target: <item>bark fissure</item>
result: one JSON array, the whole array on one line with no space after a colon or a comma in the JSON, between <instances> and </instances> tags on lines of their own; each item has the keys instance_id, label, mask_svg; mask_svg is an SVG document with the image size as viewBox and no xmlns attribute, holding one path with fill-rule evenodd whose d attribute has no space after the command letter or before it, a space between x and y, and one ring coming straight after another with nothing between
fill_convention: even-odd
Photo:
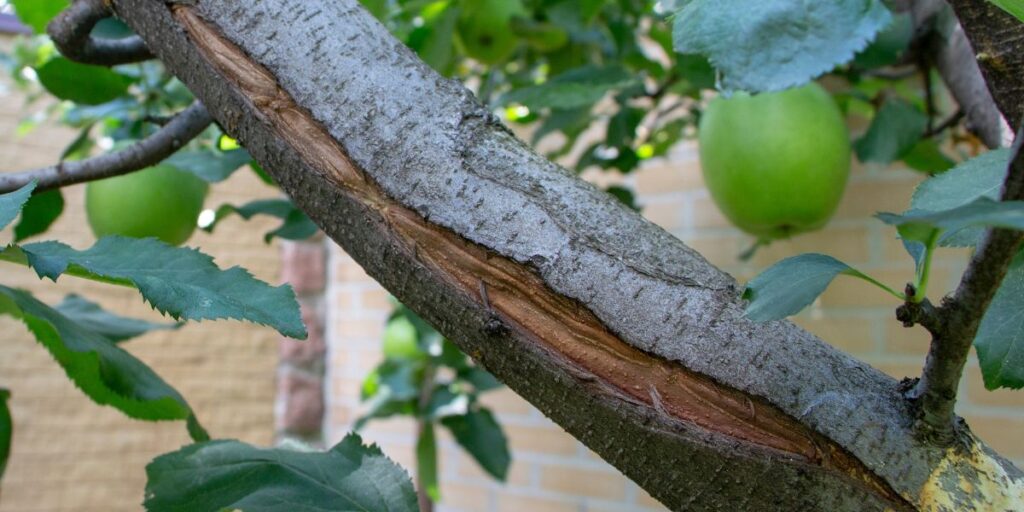
<instances>
[{"instance_id":1,"label":"bark fissure","mask_svg":"<svg viewBox=\"0 0 1024 512\"><path fill-rule=\"evenodd\" d=\"M782 455L839 472L890 500L901 501L890 487L841 448L764 401L715 382L706 377L636 349L616 337L583 305L554 293L532 270L491 252L431 223L388 197L350 161L343 148L278 86L275 78L205 22L189 7L174 6L175 15L208 59L250 101L276 132L311 164L355 199L381 214L394 236L413 257L433 268L470 297L479 289L474 299L500 317L502 325L517 330L519 334L574 365L578 379L598 381L636 403L654 408L656 412L736 440L778 451Z\"/></svg>"},{"instance_id":2,"label":"bark fissure","mask_svg":"<svg viewBox=\"0 0 1024 512\"><path fill-rule=\"evenodd\" d=\"M583 309L595 319L594 331L607 333L643 361L652 360L721 383L840 447L918 509L940 501L958 506L1017 498L1019 472L974 441L983 464L914 440L911 409L889 377L829 347L788 322L753 324L743 319L737 284L679 241L530 150L498 125L461 85L435 75L353 0L202 0L194 3L195 12L277 82L259 102L241 93L182 30L182 24L156 0L114 0L117 11L206 106L224 128L241 140L295 202L377 280L537 407L672 509L729 509L747 501L767 510L907 509L852 473L827 469L789 452L716 433L672 416L671 393L642 384L649 370L619 362L617 349L582 344L573 338L577 325L568 324L565 344L584 359L582 365L548 345L552 320L534 317L537 285L572 306L569 321ZM349 191L331 167L340 153L393 203L374 202ZM445 232L481 255L478 259L437 249ZM999 485L957 492L955 482L987 478L1000 473ZM611 361L611 382L587 369L597 354ZM338 152L309 142L324 131L337 144ZM280 112L285 134L268 124L265 112ZM750 418L748 402L740 398L730 416ZM526 272L538 285L502 270L506 264ZM407 214L426 223L408 225ZM279 103L286 95L298 108ZM482 301L481 281L490 299Z\"/></svg>"}]
</instances>

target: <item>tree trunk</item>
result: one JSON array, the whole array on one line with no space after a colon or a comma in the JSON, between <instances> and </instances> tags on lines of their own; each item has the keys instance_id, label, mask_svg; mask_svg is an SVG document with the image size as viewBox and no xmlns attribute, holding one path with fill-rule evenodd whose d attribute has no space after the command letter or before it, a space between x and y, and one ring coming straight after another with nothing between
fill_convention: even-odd
<instances>
[{"instance_id":1,"label":"tree trunk","mask_svg":"<svg viewBox=\"0 0 1024 512\"><path fill-rule=\"evenodd\" d=\"M1024 505L1024 480L1019 470L984 446L964 426L957 449L939 449L914 436L913 410L892 378L834 349L789 322L752 323L744 319L739 285L669 234L574 175L539 156L512 135L458 83L435 74L353 0L180 0L169 6L158 0L113 0L116 11L205 105L226 131L239 138L301 208L379 282L517 392L673 510L924 510L1021 509Z\"/></svg>"}]
</instances>

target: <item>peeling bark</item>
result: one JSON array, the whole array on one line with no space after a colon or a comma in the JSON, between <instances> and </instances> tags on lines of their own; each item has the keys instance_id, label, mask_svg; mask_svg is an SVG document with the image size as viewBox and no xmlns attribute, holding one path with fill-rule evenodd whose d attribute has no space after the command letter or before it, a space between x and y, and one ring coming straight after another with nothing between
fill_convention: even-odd
<instances>
[{"instance_id":1,"label":"peeling bark","mask_svg":"<svg viewBox=\"0 0 1024 512\"><path fill-rule=\"evenodd\" d=\"M955 510L988 502L1022 503L1021 473L965 431L963 448L950 452L914 438L912 411L892 379L836 350L788 322L750 323L743 318L738 284L679 241L577 177L529 151L459 84L436 75L353 0L200 0L170 8L156 0L114 0L115 11L135 29L159 58L194 91L221 125L239 139L303 209L378 281L511 387L668 506L680 510ZM1004 478L991 485L958 486L960 482L981 482L995 474Z\"/></svg>"}]
</instances>

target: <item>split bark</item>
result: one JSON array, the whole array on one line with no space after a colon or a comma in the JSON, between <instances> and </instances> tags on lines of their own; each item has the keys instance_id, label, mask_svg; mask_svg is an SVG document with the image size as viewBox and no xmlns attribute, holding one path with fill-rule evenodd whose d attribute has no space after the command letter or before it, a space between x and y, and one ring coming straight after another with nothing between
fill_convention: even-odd
<instances>
[{"instance_id":1,"label":"split bark","mask_svg":"<svg viewBox=\"0 0 1024 512\"><path fill-rule=\"evenodd\" d=\"M834 349L789 322L752 323L744 319L739 285L669 234L531 150L513 136L459 84L436 75L353 0L200 0L168 5L158 0L113 0L114 9L197 96L225 129L240 139L308 215L378 281L516 391L673 510L943 510L1021 508L1024 498L1022 473L963 429L957 449L941 449L915 437L912 410L890 377Z\"/></svg>"}]
</instances>

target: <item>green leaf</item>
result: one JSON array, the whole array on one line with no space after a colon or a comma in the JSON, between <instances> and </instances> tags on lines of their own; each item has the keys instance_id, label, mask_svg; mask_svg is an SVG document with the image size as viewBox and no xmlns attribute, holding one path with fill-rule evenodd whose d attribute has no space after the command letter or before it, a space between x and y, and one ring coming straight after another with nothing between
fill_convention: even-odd
<instances>
[{"instance_id":1,"label":"green leaf","mask_svg":"<svg viewBox=\"0 0 1024 512\"><path fill-rule=\"evenodd\" d=\"M108 68L76 63L62 57L55 57L36 70L40 82L50 93L61 99L89 105L99 105L113 100L125 94L132 82L131 78L115 72Z\"/></svg>"},{"instance_id":2,"label":"green leaf","mask_svg":"<svg viewBox=\"0 0 1024 512\"><path fill-rule=\"evenodd\" d=\"M245 149L238 149L227 151L204 149L205 150L183 151L176 153L163 162L180 170L192 173L201 179L209 183L216 183L226 180L234 172L252 160L250 155Z\"/></svg>"},{"instance_id":3,"label":"green leaf","mask_svg":"<svg viewBox=\"0 0 1024 512\"><path fill-rule=\"evenodd\" d=\"M907 154L921 139L927 125L927 116L908 102L897 98L890 98L883 105L874 118L866 134L854 143L854 148L859 159L863 162L874 162L885 164L895 161Z\"/></svg>"},{"instance_id":4,"label":"green leaf","mask_svg":"<svg viewBox=\"0 0 1024 512\"><path fill-rule=\"evenodd\" d=\"M416 444L417 483L433 502L440 502L440 491L438 481L437 448L433 423L425 421L422 425Z\"/></svg>"},{"instance_id":5,"label":"green leaf","mask_svg":"<svg viewBox=\"0 0 1024 512\"><path fill-rule=\"evenodd\" d=\"M489 372L477 366L471 366L458 372L459 378L463 379L472 384L477 393L481 393L502 387L502 383Z\"/></svg>"},{"instance_id":6,"label":"green leaf","mask_svg":"<svg viewBox=\"0 0 1024 512\"><path fill-rule=\"evenodd\" d=\"M765 0L754 2L743 0L691 0L684 3L676 15L673 29L675 49L680 53L705 55L722 74L720 82L724 89L738 89L750 91L776 91L803 84L849 60L891 22L891 16L880 0L838 0L826 2L807 2L796 0Z\"/></svg>"},{"instance_id":7,"label":"green leaf","mask_svg":"<svg viewBox=\"0 0 1024 512\"><path fill-rule=\"evenodd\" d=\"M533 109L555 108L565 110L570 110L590 106L602 99L607 93L634 85L639 81L636 76L620 66L599 67L595 66L586 66L568 71L541 84L514 90L504 95L500 101L502 105L517 103Z\"/></svg>"},{"instance_id":8,"label":"green leaf","mask_svg":"<svg viewBox=\"0 0 1024 512\"><path fill-rule=\"evenodd\" d=\"M964 205L983 197L991 199L998 199L1007 170L1010 156L1010 149L999 149L988 152L959 164L953 169L924 181L915 190L911 202L911 209L925 211L942 211ZM946 238L942 245L963 247L975 245L983 232L983 228L968 228Z\"/></svg>"},{"instance_id":9,"label":"green leaf","mask_svg":"<svg viewBox=\"0 0 1024 512\"><path fill-rule=\"evenodd\" d=\"M500 481L505 481L511 460L508 449L507 440L501 428L490 411L485 408L479 408L460 416L451 416L441 419L442 424L450 430L458 444L470 454L485 471Z\"/></svg>"},{"instance_id":10,"label":"green leaf","mask_svg":"<svg viewBox=\"0 0 1024 512\"><path fill-rule=\"evenodd\" d=\"M36 186L34 181L10 193L0 194L0 229L6 228L20 213L25 205L30 199L32 193Z\"/></svg>"},{"instance_id":11,"label":"green leaf","mask_svg":"<svg viewBox=\"0 0 1024 512\"><path fill-rule=\"evenodd\" d=\"M9 390L0 387L0 478L2 478L5 471L10 452L10 448L13 435L13 423L8 403L11 395Z\"/></svg>"},{"instance_id":12,"label":"green leaf","mask_svg":"<svg viewBox=\"0 0 1024 512\"><path fill-rule=\"evenodd\" d=\"M32 28L37 34L45 34L47 23L69 5L68 0L13 0L10 2L13 6L17 15L24 23Z\"/></svg>"},{"instance_id":13,"label":"green leaf","mask_svg":"<svg viewBox=\"0 0 1024 512\"><path fill-rule=\"evenodd\" d=\"M431 394L429 403L427 405L425 416L430 419L437 419L445 417L466 414L469 409L471 399L468 394L454 391L451 385L439 384L435 388Z\"/></svg>"},{"instance_id":14,"label":"green leaf","mask_svg":"<svg viewBox=\"0 0 1024 512\"><path fill-rule=\"evenodd\" d=\"M121 342L141 335L154 330L171 330L180 328L182 323L157 323L116 315L103 309L97 304L75 294L68 294L61 303L57 304L54 308L67 318L82 326L115 342Z\"/></svg>"},{"instance_id":15,"label":"green leaf","mask_svg":"<svg viewBox=\"0 0 1024 512\"><path fill-rule=\"evenodd\" d=\"M906 165L915 170L930 173L941 173L949 170L955 167L956 163L942 152L933 138L923 138L906 153L903 155L902 160Z\"/></svg>"},{"instance_id":16,"label":"green leaf","mask_svg":"<svg viewBox=\"0 0 1024 512\"><path fill-rule=\"evenodd\" d=\"M98 404L113 406L133 418L153 421L157 420L188 419L193 414L189 406L178 392L172 388L147 366L104 336L73 320L34 298L26 292L0 285L0 312L22 320L36 338L53 356L77 387Z\"/></svg>"},{"instance_id":17,"label":"green leaf","mask_svg":"<svg viewBox=\"0 0 1024 512\"><path fill-rule=\"evenodd\" d=\"M17 242L46 231L61 214L64 209L64 200L60 189L51 190L32 195L24 206L20 221L14 226L14 241Z\"/></svg>"},{"instance_id":18,"label":"green leaf","mask_svg":"<svg viewBox=\"0 0 1024 512\"><path fill-rule=\"evenodd\" d=\"M204 231L212 232L220 221L232 214L237 214L247 221L257 215L267 215L282 219L282 224L277 228L264 234L264 239L268 244L274 237L290 240L302 240L310 238L318 232L318 226L290 201L286 199L265 199L261 200L255 200L238 207L228 204L221 205L216 211L213 221L209 225L201 227Z\"/></svg>"},{"instance_id":19,"label":"green leaf","mask_svg":"<svg viewBox=\"0 0 1024 512\"><path fill-rule=\"evenodd\" d=\"M213 512L239 509L248 512L314 512L337 511L418 512L414 488L407 474L375 446L364 446L359 435L350 434L327 452L298 452L279 449L261 449L236 441L216 441L190 445L178 451L157 457L148 465L145 507L150 512Z\"/></svg>"},{"instance_id":20,"label":"green leaf","mask_svg":"<svg viewBox=\"0 0 1024 512\"><path fill-rule=\"evenodd\" d=\"M880 31L872 42L862 51L855 56L854 63L862 69L872 69L896 64L907 49L914 35L913 21L909 13L894 14L891 22L884 30Z\"/></svg>"},{"instance_id":21,"label":"green leaf","mask_svg":"<svg viewBox=\"0 0 1024 512\"><path fill-rule=\"evenodd\" d=\"M836 276L842 274L860 278L878 286L903 300L901 295L848 265L832 257L821 254L810 253L787 258L770 267L749 282L743 294L743 298L748 300L745 316L755 322L780 319L796 314L816 299Z\"/></svg>"},{"instance_id":22,"label":"green leaf","mask_svg":"<svg viewBox=\"0 0 1024 512\"><path fill-rule=\"evenodd\" d=\"M421 59L437 72L447 76L451 74L449 70L453 64L454 52L453 42L456 24L460 11L453 3L441 1L432 3L425 7L420 18L425 22L411 32L408 39L408 46L418 53Z\"/></svg>"},{"instance_id":23,"label":"green leaf","mask_svg":"<svg viewBox=\"0 0 1024 512\"><path fill-rule=\"evenodd\" d=\"M362 398L367 401L368 411L355 421L354 430L360 430L369 420L399 415L415 415L417 411L417 402L420 391L419 387L421 378L418 366L404 361L387 360L381 364L368 375L363 384Z\"/></svg>"},{"instance_id":24,"label":"green leaf","mask_svg":"<svg viewBox=\"0 0 1024 512\"><path fill-rule=\"evenodd\" d=\"M900 215L889 213L880 213L876 216L885 223L906 229L911 226L917 233L925 233L927 228L939 229L943 234L939 239L940 243L949 237L966 228L977 226L1024 230L1024 201L996 202L985 196L962 206L937 212L912 210Z\"/></svg>"},{"instance_id":25,"label":"green leaf","mask_svg":"<svg viewBox=\"0 0 1024 512\"><path fill-rule=\"evenodd\" d=\"M194 249L174 247L152 238L144 239L112 236L102 238L90 249L80 251L58 242L42 242L22 246L29 263L39 276L54 280L71 267L83 270L103 278L129 282L139 289L144 299L159 311L176 319L200 320L229 318L248 321L272 327L285 336L304 340L306 333L294 293L289 285L273 287L252 277L247 271L239 267L222 270L215 265L212 258Z\"/></svg>"},{"instance_id":26,"label":"green leaf","mask_svg":"<svg viewBox=\"0 0 1024 512\"><path fill-rule=\"evenodd\" d=\"M1019 303L1024 295L1024 252L1020 252L1017 256L984 316L974 341L986 388L992 390L1002 387L1017 389L1024 387L1024 310Z\"/></svg>"},{"instance_id":27,"label":"green leaf","mask_svg":"<svg viewBox=\"0 0 1024 512\"><path fill-rule=\"evenodd\" d=\"M988 0L992 3L1013 16L1019 21L1024 22L1024 3L1020 0Z\"/></svg>"}]
</instances>

